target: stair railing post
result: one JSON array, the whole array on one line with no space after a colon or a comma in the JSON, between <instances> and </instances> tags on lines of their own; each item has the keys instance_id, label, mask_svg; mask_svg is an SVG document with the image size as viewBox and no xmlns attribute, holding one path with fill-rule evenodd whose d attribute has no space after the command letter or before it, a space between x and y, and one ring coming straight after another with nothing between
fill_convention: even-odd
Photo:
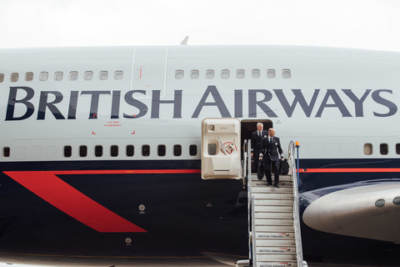
<instances>
[{"instance_id":1,"label":"stair railing post","mask_svg":"<svg viewBox=\"0 0 400 267\"><path fill-rule=\"evenodd\" d=\"M297 182L298 186L300 186L299 175L299 150L300 145L298 141L296 141L295 146L296 144L297 158L297 162L296 166L297 164L296 168L297 166L296 170Z\"/></svg>"}]
</instances>

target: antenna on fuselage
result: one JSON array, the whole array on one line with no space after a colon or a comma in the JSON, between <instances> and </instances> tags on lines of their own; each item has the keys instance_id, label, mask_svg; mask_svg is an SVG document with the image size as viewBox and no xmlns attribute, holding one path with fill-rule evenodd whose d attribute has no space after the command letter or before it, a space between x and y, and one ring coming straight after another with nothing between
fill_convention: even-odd
<instances>
[{"instance_id":1,"label":"antenna on fuselage","mask_svg":"<svg viewBox=\"0 0 400 267\"><path fill-rule=\"evenodd\" d=\"M187 44L189 37L190 36L186 36L180 44L181 45L187 45Z\"/></svg>"}]
</instances>

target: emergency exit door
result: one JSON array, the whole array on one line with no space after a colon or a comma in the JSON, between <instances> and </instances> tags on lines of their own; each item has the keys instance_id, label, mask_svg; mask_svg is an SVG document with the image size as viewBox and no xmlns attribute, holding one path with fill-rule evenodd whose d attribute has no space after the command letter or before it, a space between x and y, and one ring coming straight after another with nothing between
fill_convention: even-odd
<instances>
[{"instance_id":1,"label":"emergency exit door","mask_svg":"<svg viewBox=\"0 0 400 267\"><path fill-rule=\"evenodd\" d=\"M202 121L202 140L201 171L202 179L241 179L242 174L240 144L241 123L237 118L207 118Z\"/></svg>"}]
</instances>

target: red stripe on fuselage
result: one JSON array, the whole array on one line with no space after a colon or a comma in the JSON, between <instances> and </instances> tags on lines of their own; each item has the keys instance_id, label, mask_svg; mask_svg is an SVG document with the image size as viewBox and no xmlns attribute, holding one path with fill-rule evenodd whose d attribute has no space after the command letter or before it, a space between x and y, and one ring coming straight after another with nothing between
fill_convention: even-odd
<instances>
[{"instance_id":1,"label":"red stripe on fuselage","mask_svg":"<svg viewBox=\"0 0 400 267\"><path fill-rule=\"evenodd\" d=\"M380 172L400 172L400 168L309 168L305 169L299 169L300 173L351 173L358 173L356 172L362 173L375 172L373 173Z\"/></svg>"},{"instance_id":2,"label":"red stripe on fuselage","mask_svg":"<svg viewBox=\"0 0 400 267\"><path fill-rule=\"evenodd\" d=\"M29 190L60 210L84 224L99 232L147 232L147 231L121 217L93 200L65 182L55 175L100 174L145 174L200 173L200 170L86 170L84 171L6 171L4 173Z\"/></svg>"}]
</instances>

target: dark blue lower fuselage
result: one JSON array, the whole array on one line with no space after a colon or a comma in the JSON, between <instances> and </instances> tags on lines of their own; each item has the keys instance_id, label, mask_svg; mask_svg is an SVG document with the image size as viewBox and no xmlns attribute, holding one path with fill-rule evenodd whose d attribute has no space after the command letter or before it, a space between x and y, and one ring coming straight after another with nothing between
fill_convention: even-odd
<instances>
[{"instance_id":1,"label":"dark blue lower fuselage","mask_svg":"<svg viewBox=\"0 0 400 267\"><path fill-rule=\"evenodd\" d=\"M241 259L248 257L247 198L247 191L243 186L243 182L236 180L202 180L199 173L187 174L154 172L143 174L89 174L57 175L63 181L99 204L145 230L145 232L100 233L63 212L3 173L1 174L0 201L0 257L10 255L20 256L29 255L33 257L51 256L72 257L112 257L136 260L160 258L201 258L207 255L218 255L234 257ZM301 214L309 203L301 199L301 194L311 191L320 190L321 195L328 193L324 188L342 185L351 187L353 183L370 180L400 178L397 173L307 173L307 168L392 168L399 164L399 160L330 160L301 160L300 167L306 171L300 175L300 185ZM365 251L376 251L372 256L386 255L392 260L398 260L393 254L398 251L398 247L389 243L334 235L316 231L302 224L302 230L305 259L329 260L338 257L344 260L358 259L358 255L365 255ZM200 170L200 161L96 161L1 163L1 171L37 171L50 170L57 171L82 170ZM74 201L66 196L66 201Z\"/></svg>"}]
</instances>

